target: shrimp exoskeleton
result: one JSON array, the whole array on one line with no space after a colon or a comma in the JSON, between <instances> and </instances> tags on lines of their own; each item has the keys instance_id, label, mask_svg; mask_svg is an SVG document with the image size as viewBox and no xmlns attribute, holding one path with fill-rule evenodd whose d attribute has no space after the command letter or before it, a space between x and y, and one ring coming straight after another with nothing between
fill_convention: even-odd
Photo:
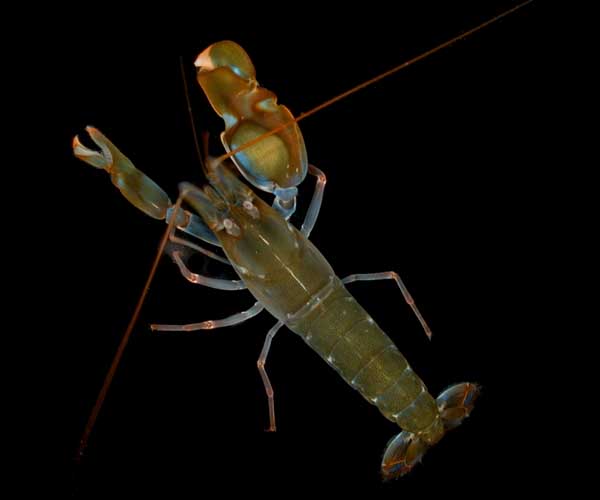
<instances>
[{"instance_id":1,"label":"shrimp exoskeleton","mask_svg":"<svg viewBox=\"0 0 600 500\"><path fill-rule=\"evenodd\" d=\"M326 179L322 170L308 163L305 143L296 119L286 107L278 104L275 94L258 84L254 65L244 50L235 42L223 41L209 46L196 58L197 79L213 108L226 124L220 138L226 153L218 159L206 159L204 170L209 184L201 188L182 182L178 199L174 204L163 189L135 166L113 143L96 128L88 127L87 131L96 148L87 148L75 137L73 147L76 156L87 163L110 174L113 183L132 204L151 217L167 222L168 253L181 273L189 282L221 290L248 290L257 301L249 308L225 318L184 325L154 324L151 329L158 331L184 331L209 330L239 324L266 310L278 321L268 333L257 365L268 397L270 430L276 430L274 392L266 370L266 360L273 337L283 325L296 333L353 388L402 430L388 443L380 469L385 479L401 476L410 471L428 449L469 415L479 392L478 384L466 382L453 385L434 398L392 341L347 290L346 285L356 281L393 280L429 338L431 331L400 276L395 272L353 274L340 279L325 258L309 239L321 207ZM186 256L189 251L199 252L232 268L238 279L224 279L196 273L187 266ZM298 230L288 220L295 210L298 188L308 173L316 178L315 190L303 223ZM119 355L110 372L82 439L83 450L118 362ZM531 2L526 2L414 59L418 60L474 32ZM261 199L254 190L273 194L272 206ZM224 254L206 248L207 244L219 248ZM370 82L404 67L406 63Z\"/></svg>"}]
</instances>

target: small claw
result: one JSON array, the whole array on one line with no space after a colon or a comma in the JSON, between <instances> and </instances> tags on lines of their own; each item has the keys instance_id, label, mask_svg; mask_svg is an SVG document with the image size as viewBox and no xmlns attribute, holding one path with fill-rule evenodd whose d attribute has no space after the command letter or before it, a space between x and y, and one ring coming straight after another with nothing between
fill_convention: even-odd
<instances>
[{"instance_id":1,"label":"small claw","mask_svg":"<svg viewBox=\"0 0 600 500\"><path fill-rule=\"evenodd\" d=\"M96 168L108 170L112 162L112 157L109 152L108 156L97 151L88 148L81 143L78 136L76 135L73 140L72 145L74 155L79 159L87 163Z\"/></svg>"},{"instance_id":2,"label":"small claw","mask_svg":"<svg viewBox=\"0 0 600 500\"><path fill-rule=\"evenodd\" d=\"M131 161L119 151L117 147L96 128L89 126L85 128L92 140L98 147L100 151L89 149L80 142L78 136L74 137L72 145L76 157L96 168L104 169L110 174L112 182L121 192L129 202L148 215L157 219L165 219L168 209L173 205L166 193L151 179L135 167Z\"/></svg>"}]
</instances>

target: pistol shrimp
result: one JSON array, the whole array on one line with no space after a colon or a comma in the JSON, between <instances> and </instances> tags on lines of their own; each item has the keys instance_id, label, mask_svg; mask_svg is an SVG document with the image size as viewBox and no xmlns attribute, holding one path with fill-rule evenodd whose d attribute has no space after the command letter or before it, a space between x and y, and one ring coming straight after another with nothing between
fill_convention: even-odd
<instances>
[{"instance_id":1,"label":"pistol shrimp","mask_svg":"<svg viewBox=\"0 0 600 500\"><path fill-rule=\"evenodd\" d=\"M316 222L324 192L325 174L317 167L309 164L301 132L286 108L279 107L272 94L254 83L254 67L244 51L236 44L226 42L212 45L197 57L198 78L214 109L225 120L226 128L220 139L230 156L207 161L205 171L209 185L202 189L187 183L182 185L180 198L174 203L161 187L135 167L103 133L93 127L87 130L96 148L85 147L76 137L74 144L75 155L97 168L109 171L115 184L132 204L150 216L171 223L163 241L171 240L168 253L183 276L190 282L222 290L249 290L258 301L253 306L226 319L207 320L183 327L175 325L153 324L153 330L170 331L206 330L242 323L265 309L275 317L277 324L269 331L258 365L268 397L270 430L275 430L275 408L272 388L265 367L266 357L273 336L284 325L302 337L341 377L402 430L387 445L380 468L385 479L397 477L409 472L428 449L470 414L479 390L476 384L467 382L453 385L434 399L397 348L393 333L391 340L352 296L346 286L354 281L394 279L428 337L432 333L399 275L393 272L352 275L340 278L308 238ZM185 259L191 249L218 261L228 260L240 278L228 280L201 275L190 270ZM295 211L297 188L307 175L315 177L315 191L303 222L296 228L288 220ZM258 130L244 130L242 117L253 116L257 106L267 119ZM259 160L252 156L260 147L281 152ZM222 247L226 257L200 249L207 244ZM256 195L261 191L273 194L272 207ZM83 448L98 412L97 408L83 438ZM278 128L277 134L267 137L263 135ZM238 103L231 99L232 95L240 96ZM179 208L183 199L186 208Z\"/></svg>"}]
</instances>

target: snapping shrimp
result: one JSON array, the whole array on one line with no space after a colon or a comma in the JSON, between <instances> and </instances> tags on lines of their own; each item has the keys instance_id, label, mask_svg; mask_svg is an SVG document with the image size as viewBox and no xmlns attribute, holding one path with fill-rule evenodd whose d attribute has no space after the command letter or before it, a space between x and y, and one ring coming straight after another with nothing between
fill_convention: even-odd
<instances>
[{"instance_id":1,"label":"snapping shrimp","mask_svg":"<svg viewBox=\"0 0 600 500\"><path fill-rule=\"evenodd\" d=\"M307 163L305 145L297 122L317 109L294 119L288 109L278 104L274 94L258 85L252 61L240 46L229 40L211 45L197 57L198 80L216 112L224 119L226 128L220 137L227 153L216 159L207 159L203 168L209 184L201 189L185 182L180 185L180 197L174 204L162 189L138 169L97 129L88 126L87 131L99 150L88 149L75 137L73 145L75 155L94 167L106 170L114 183L131 203L148 215L169 223L159 255L168 240L172 241L167 251L185 278L194 283L223 290L249 290L258 301L251 308L223 319L187 325L152 325L153 330L171 331L212 329L241 323L267 309L278 321L268 333L258 363L269 402L270 430L276 430L274 395L265 367L271 341L283 325L299 335L352 387L402 429L388 444L380 467L385 480L401 476L411 470L429 448L470 415L480 390L476 383L464 382L451 386L434 399L391 340L351 295L345 285L358 280L394 279L430 338L431 332L400 277L394 272L352 275L340 280L324 257L308 238L319 213L326 179L322 171ZM193 273L186 265L183 247L191 248L209 257L231 265L239 276L239 280L223 280ZM295 209L297 189L308 173L317 177L317 186L303 224L299 231L287 221ZM101 406L132 328L130 324L86 427L80 449L84 448ZM439 50L527 4L530 0L434 49ZM238 175L254 187L274 195L273 206L267 205ZM202 247L199 241L221 247L225 258ZM197 242L178 236L181 232L196 238ZM146 286L132 323L136 317L147 290ZM184 201L194 212L180 208ZM342 95L363 88L364 84ZM405 63L391 71L407 67Z\"/></svg>"}]
</instances>

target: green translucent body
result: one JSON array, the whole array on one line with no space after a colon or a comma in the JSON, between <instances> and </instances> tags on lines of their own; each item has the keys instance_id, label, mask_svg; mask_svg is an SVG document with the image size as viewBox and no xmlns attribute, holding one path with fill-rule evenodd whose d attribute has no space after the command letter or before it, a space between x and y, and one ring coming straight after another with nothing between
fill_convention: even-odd
<instances>
[{"instance_id":1,"label":"green translucent body","mask_svg":"<svg viewBox=\"0 0 600 500\"><path fill-rule=\"evenodd\" d=\"M417 433L431 426L438 414L435 402L420 379L412 370L404 357L389 338L358 303L338 279L334 279L331 292L302 317L287 323L288 327L298 334L331 366L337 371L344 380L361 393L364 398L378 407L385 417L395 422L402 428L411 432Z\"/></svg>"},{"instance_id":2,"label":"green translucent body","mask_svg":"<svg viewBox=\"0 0 600 500\"><path fill-rule=\"evenodd\" d=\"M274 209L258 198L226 168L218 167L210 177L211 187L191 193L186 199L202 216L216 233L228 258L253 295L275 316L301 337L352 386L388 418L410 432L425 434L424 439L433 442L441 436L442 429L436 404L421 381L389 338L350 294L321 253L304 235L280 216ZM245 207L249 202L257 211L252 215ZM218 229L229 226L230 230Z\"/></svg>"}]
</instances>

